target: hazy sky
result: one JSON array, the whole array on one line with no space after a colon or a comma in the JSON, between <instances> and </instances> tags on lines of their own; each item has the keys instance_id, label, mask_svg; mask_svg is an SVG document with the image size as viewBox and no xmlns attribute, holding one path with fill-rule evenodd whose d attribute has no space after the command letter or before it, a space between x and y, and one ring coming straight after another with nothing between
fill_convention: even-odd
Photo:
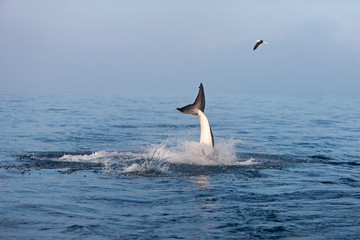
<instances>
[{"instance_id":1,"label":"hazy sky","mask_svg":"<svg viewBox=\"0 0 360 240\"><path fill-rule=\"evenodd\" d=\"M360 1L313 1L269 1L161 0L157 1L119 0L42 0L0 0L0 93L17 93L44 94L87 93L128 95L134 93L144 92L160 94L192 90L185 95L196 93L199 83L203 82L206 90L211 92L249 94L345 94L360 95ZM255 51L251 50L258 38L270 43L261 46Z\"/></svg>"}]
</instances>

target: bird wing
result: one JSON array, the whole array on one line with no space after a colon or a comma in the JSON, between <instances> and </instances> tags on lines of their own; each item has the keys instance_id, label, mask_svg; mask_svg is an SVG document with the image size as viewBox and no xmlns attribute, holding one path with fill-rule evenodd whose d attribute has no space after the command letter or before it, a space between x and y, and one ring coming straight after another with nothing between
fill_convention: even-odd
<instances>
[{"instance_id":1,"label":"bird wing","mask_svg":"<svg viewBox=\"0 0 360 240\"><path fill-rule=\"evenodd\" d=\"M257 42L254 47L253 50L256 50L261 44L261 42Z\"/></svg>"}]
</instances>

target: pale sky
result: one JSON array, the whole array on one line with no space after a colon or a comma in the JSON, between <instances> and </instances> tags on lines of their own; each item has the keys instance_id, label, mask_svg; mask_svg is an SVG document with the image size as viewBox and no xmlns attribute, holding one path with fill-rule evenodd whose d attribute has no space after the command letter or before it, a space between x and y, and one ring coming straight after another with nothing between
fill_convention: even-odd
<instances>
[{"instance_id":1,"label":"pale sky","mask_svg":"<svg viewBox=\"0 0 360 240\"><path fill-rule=\"evenodd\" d=\"M102 95L126 95L144 92L151 94L172 94L178 91L196 91L200 81L204 84L206 91L237 94L337 94L360 95L360 1L290 1L271 1L159 0L155 1L149 0L73 0L0 0L0 93L35 94L95 93ZM260 46L256 51L252 50L257 39L262 39L270 44Z\"/></svg>"}]
</instances>

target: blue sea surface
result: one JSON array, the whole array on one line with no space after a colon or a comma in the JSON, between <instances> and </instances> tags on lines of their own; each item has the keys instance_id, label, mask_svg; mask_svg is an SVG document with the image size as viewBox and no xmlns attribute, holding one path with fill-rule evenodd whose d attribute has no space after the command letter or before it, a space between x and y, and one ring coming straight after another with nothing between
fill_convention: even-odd
<instances>
[{"instance_id":1,"label":"blue sea surface","mask_svg":"<svg viewBox=\"0 0 360 240\"><path fill-rule=\"evenodd\" d=\"M200 130L198 117L180 113L176 109L194 101L195 93L178 97L156 96L138 97L62 96L42 96L0 95L0 239L253 239L359 239L360 233L360 98L341 96L247 96L236 95L226 96L207 94L205 113L210 121L215 141L215 155L207 158L202 152L203 146L199 144Z\"/></svg>"}]
</instances>

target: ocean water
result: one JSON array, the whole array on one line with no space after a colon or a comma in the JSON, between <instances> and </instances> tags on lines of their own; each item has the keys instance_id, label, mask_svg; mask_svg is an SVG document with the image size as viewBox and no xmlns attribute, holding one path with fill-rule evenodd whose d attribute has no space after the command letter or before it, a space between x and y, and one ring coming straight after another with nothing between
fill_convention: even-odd
<instances>
[{"instance_id":1,"label":"ocean water","mask_svg":"<svg viewBox=\"0 0 360 240\"><path fill-rule=\"evenodd\" d=\"M214 96L208 93L205 112L211 124L215 142L215 154L207 158L202 152L203 147L199 142L200 130L198 117L179 113L176 108L193 102L196 92L179 97L151 96L141 98L85 96L36 96L0 95L0 239L251 239L359 239L360 233L360 97L320 96L304 97L288 96Z\"/></svg>"}]
</instances>

